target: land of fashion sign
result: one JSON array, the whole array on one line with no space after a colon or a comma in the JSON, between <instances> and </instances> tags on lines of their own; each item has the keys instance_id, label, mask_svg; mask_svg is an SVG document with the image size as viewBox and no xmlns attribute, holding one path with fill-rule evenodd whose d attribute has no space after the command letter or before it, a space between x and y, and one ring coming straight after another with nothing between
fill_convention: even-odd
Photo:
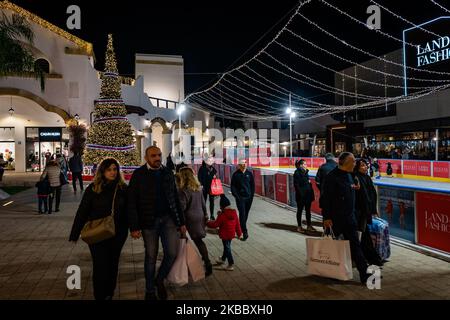
<instances>
[{"instance_id":1,"label":"land of fashion sign","mask_svg":"<svg viewBox=\"0 0 450 320\"><path fill-rule=\"evenodd\" d=\"M439 72L448 70L447 63L450 63L450 16L443 16L405 30L403 32L403 58L404 80L404 96L419 89L416 89L424 84L416 81L418 79L428 79L440 80ZM425 73L422 71L430 71L433 73Z\"/></svg>"},{"instance_id":2,"label":"land of fashion sign","mask_svg":"<svg viewBox=\"0 0 450 320\"><path fill-rule=\"evenodd\" d=\"M450 59L450 37L447 36L428 42L424 45L417 45L417 67L421 67L439 62Z\"/></svg>"}]
</instances>

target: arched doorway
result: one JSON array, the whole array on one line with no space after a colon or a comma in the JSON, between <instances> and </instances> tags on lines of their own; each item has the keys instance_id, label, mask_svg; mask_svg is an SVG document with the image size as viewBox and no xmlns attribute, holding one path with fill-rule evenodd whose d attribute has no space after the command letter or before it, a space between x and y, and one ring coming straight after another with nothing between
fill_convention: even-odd
<instances>
[{"instance_id":1,"label":"arched doorway","mask_svg":"<svg viewBox=\"0 0 450 320\"><path fill-rule=\"evenodd\" d=\"M47 103L42 99L31 94L17 89L8 91L0 87L0 142L0 153L7 157L9 162L8 169L18 172L35 171L41 171L45 165L45 153L49 153L51 157L57 154L68 154L69 144L69 135L66 128L66 123L70 118L68 114L60 108L51 105ZM11 93L19 93L19 95L15 95ZM12 108L13 112L9 112Z\"/></svg>"},{"instance_id":2,"label":"arched doorway","mask_svg":"<svg viewBox=\"0 0 450 320\"><path fill-rule=\"evenodd\" d=\"M171 141L172 132L169 128L166 121L162 118L158 117L152 120L150 125L151 133L152 145L155 145L161 149L163 160L164 161L167 156L172 152L172 139Z\"/></svg>"}]
</instances>

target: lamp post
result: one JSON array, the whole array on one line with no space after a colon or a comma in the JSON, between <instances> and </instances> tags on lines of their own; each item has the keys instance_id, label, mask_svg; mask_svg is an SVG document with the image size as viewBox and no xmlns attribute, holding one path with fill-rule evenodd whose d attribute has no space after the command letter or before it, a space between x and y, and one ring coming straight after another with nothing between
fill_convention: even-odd
<instances>
[{"instance_id":1,"label":"lamp post","mask_svg":"<svg viewBox=\"0 0 450 320\"><path fill-rule=\"evenodd\" d=\"M179 161L181 164L181 116L182 114L185 110L185 105L184 103L180 103L177 110L177 113L179 117L179 130L178 134L179 142Z\"/></svg>"},{"instance_id":2,"label":"lamp post","mask_svg":"<svg viewBox=\"0 0 450 320\"><path fill-rule=\"evenodd\" d=\"M289 94L289 106L286 110L286 114L290 115L289 116L290 137L290 157L292 160L292 119L295 118L296 114L292 109L291 106L291 94Z\"/></svg>"}]
</instances>

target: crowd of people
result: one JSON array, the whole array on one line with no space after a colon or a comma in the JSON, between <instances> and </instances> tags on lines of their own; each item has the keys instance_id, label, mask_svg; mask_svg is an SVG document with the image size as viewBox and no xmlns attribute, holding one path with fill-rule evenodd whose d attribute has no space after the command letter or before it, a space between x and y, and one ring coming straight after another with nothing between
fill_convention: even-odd
<instances>
[{"instance_id":1,"label":"crowd of people","mask_svg":"<svg viewBox=\"0 0 450 320\"><path fill-rule=\"evenodd\" d=\"M168 166L162 165L160 148L154 146L147 148L145 155L146 164L135 170L127 186L120 172L120 164L113 158L106 159L98 165L93 182L85 190L74 220L69 240L77 242L87 222L103 218L114 212L115 236L89 245L92 258L94 297L99 300L112 299L116 285L120 255L129 234L134 239L143 239L145 249L144 270L146 281L145 300L167 300L165 281L176 259L180 240L189 237L197 247L204 263L205 277L213 273L213 261L224 270L233 271L235 262L231 249L232 240L237 238L245 242L249 237L247 222L255 192L255 182L252 172L248 170L245 160L240 161L237 169L232 175L230 188L238 210L232 209L230 201L224 194L220 195L220 210L216 213L214 208L216 198L210 190L217 173L211 158L204 160L196 176L193 169L185 164L172 165L170 154L167 159ZM350 243L351 254L359 272L361 282L365 283L368 277L366 271L369 265L383 266L383 262L374 247L367 227L377 213L377 194L368 171L371 165L365 158L356 160L352 153L343 152L336 163L332 154L325 155L326 162L318 170L315 179L320 192L320 206L322 210L324 232L332 228L334 235L339 235ZM59 211L62 184L66 183L67 170L72 172L74 193L77 189L77 181L83 192L82 172L83 166L81 155L76 154L66 163L61 156L49 161L38 183L39 213L52 213L55 198L55 212ZM311 222L311 205L316 197L309 176L309 171L303 159L295 162L294 185L296 194L298 231L302 233L316 231ZM216 259L210 259L205 241L207 228L218 228L223 247L223 254ZM160 240L163 248L163 259L157 273L156 268ZM306 228L303 227L302 216L304 209L306 213ZM209 198L209 212L206 204Z\"/></svg>"},{"instance_id":2,"label":"crowd of people","mask_svg":"<svg viewBox=\"0 0 450 320\"><path fill-rule=\"evenodd\" d=\"M145 154L146 164L135 170L127 187L120 173L120 167L115 159L106 159L98 166L94 180L86 189L76 214L69 239L72 243L78 241L87 222L106 217L114 211L115 231L114 236L100 242L89 244L93 265L93 277L94 297L99 300L109 300L113 298L116 285L120 254L129 232L133 239L143 239L145 249L144 272L146 281L145 300L167 300L165 280L170 272L177 256L179 240L189 237L195 243L203 260L206 276L212 275L213 267L204 239L206 235L206 227L218 228L223 245L223 254L215 260L216 264L226 271L234 271L234 261L231 246L232 240L238 238L244 241L249 237L246 223L254 195L254 180L250 171L246 170L246 163L242 162L232 178L232 192L238 206L239 214L231 206L231 202L224 194L220 195L220 209L215 220L214 207L215 197L209 192L216 173L210 158L203 163L197 177L192 168L186 165L171 166L170 154L167 160L170 168L161 164L162 154L159 148L154 146L147 148ZM163 248L163 259L157 273L156 268L160 240ZM209 216L205 202L209 196Z\"/></svg>"},{"instance_id":3,"label":"crowd of people","mask_svg":"<svg viewBox=\"0 0 450 320\"><path fill-rule=\"evenodd\" d=\"M81 154L76 153L67 161L65 155L57 153L54 157L49 157L44 170L41 175L39 180L36 184L38 201L38 214L51 214L54 212L59 212L60 203L61 201L62 187L68 183L69 179L68 173L71 172L74 192L76 193L77 190L76 185L78 179L80 188L83 192L83 183L82 179L83 165ZM53 208L53 202L55 205Z\"/></svg>"}]
</instances>

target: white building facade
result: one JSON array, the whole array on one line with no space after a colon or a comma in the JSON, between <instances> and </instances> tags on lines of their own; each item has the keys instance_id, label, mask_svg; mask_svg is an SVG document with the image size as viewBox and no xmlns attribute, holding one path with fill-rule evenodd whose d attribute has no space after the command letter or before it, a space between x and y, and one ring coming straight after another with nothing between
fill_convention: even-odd
<instances>
[{"instance_id":1,"label":"white building facade","mask_svg":"<svg viewBox=\"0 0 450 320\"><path fill-rule=\"evenodd\" d=\"M94 57L92 44L78 38L14 4L3 1L0 4L0 11L9 17L13 14L18 14L26 17L30 24L34 33L34 43L31 50L37 62L48 66L48 73L46 77L45 90L41 90L39 82L31 74L29 77L12 75L0 79L0 152L8 163L7 169L23 172L42 170L45 163L45 153L53 154L62 153L69 156L70 138L66 128L67 123L76 116L89 128L94 108L94 101L99 98L101 81L99 72L94 67ZM161 64L158 69L144 67L153 64L145 64L140 70L136 63L136 79L122 78L122 97L127 107L129 119L134 130L136 145L141 154L144 163L144 149L152 144L162 148L163 156L167 156L175 146L173 130L178 127L180 118L176 111L177 104L168 109L162 101L171 101L180 95L178 101L184 99L184 71L181 63L176 70L177 79L173 82L174 72L171 64ZM181 116L182 124L185 128L194 126L194 121L201 121L204 131L208 125L210 116L205 110L194 110L188 106ZM171 57L165 56L165 60L183 61L181 57ZM162 99L159 108L149 97ZM144 55L138 60L148 60L151 55Z\"/></svg>"}]
</instances>

